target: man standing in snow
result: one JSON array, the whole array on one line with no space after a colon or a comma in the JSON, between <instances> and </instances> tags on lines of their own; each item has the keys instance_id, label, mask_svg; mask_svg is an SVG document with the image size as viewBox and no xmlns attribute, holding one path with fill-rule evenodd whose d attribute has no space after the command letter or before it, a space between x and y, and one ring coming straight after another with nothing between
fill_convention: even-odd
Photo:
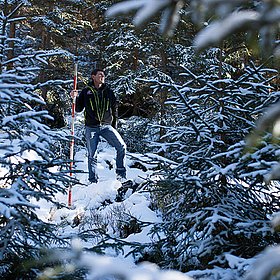
<instances>
[{"instance_id":1,"label":"man standing in snow","mask_svg":"<svg viewBox=\"0 0 280 280\"><path fill-rule=\"evenodd\" d=\"M113 92L105 83L105 75L103 69L94 69L91 74L91 81L86 88L84 88L78 96L78 91L73 90L71 93L72 98L76 97L76 111L81 113L84 109L85 125L85 135L88 153L88 163L89 179L90 183L98 183L98 176L96 172L97 160L97 147L101 136L112 146L116 149L116 169L117 179L123 183L126 179L126 169L124 165L124 160L126 152L126 144L116 129L117 123L117 102L116 97Z\"/></svg>"}]
</instances>

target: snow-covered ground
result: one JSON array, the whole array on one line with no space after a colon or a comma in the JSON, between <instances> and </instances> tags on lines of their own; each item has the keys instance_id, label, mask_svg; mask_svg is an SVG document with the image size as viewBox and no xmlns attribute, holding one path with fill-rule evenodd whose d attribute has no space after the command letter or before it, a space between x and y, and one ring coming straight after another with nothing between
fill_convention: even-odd
<instances>
[{"instance_id":1,"label":"snow-covered ground","mask_svg":"<svg viewBox=\"0 0 280 280\"><path fill-rule=\"evenodd\" d=\"M127 215L143 222L154 223L161 221L160 213L153 211L150 206L151 202L149 193L142 190L142 183L152 174L151 169L153 166L151 158L157 155L152 155L128 154L126 158L127 174L128 179L132 180L136 190L128 189L121 201L115 201L122 186L120 182L115 179L115 150L104 141L99 145L98 162L97 168L100 179L97 184L87 184L87 161L86 150L82 149L75 154L75 159L77 162L75 168L84 172L75 174L80 183L72 187L72 201L73 205L72 210L66 207L61 209L53 209L51 205L46 205L40 208L40 217L50 222L60 225L58 233L62 236L73 237L78 236L79 231L105 225L107 232L110 236L118 238L128 243L136 243L143 244L152 242L149 233L151 226L142 227L139 231L130 233L124 237L117 231L121 229L117 225L119 219L126 219ZM106 256L89 255L85 254L81 260L81 265L89 268L89 279L103 279L102 276L110 274L120 274L126 279L137 279L146 280L154 279L169 280L191 279L190 275L196 279L217 279L221 280L238 279L237 274L237 270L241 271L254 263L254 259L247 260L228 254L226 257L230 266L228 269L217 268L212 270L192 271L187 273L183 273L176 271L167 271L159 269L155 264L145 262L135 266L135 260L129 252L133 249L128 245L123 245L123 251L117 253L111 249L106 249ZM99 240L90 239L86 241L82 241L78 239L79 249L90 248L97 244ZM60 201L64 201L67 205L68 195L60 194L55 198ZM144 166L148 171L143 172L143 168L137 168L132 166ZM249 278L256 279L255 273L251 272ZM75 225L75 220L78 216L78 225ZM103 223L99 221L103 219Z\"/></svg>"},{"instance_id":2,"label":"snow-covered ground","mask_svg":"<svg viewBox=\"0 0 280 280\"><path fill-rule=\"evenodd\" d=\"M75 154L75 160L77 163L74 168L81 172L74 175L79 181L80 183L72 187L72 207L56 210L51 217L49 211L51 207L48 205L41 206L40 213L40 217L44 220L51 221L58 224L62 217L68 217L70 224L73 217L82 213L86 216L90 210L98 209L102 212L106 212L108 208L112 208L121 206L127 210L133 216L143 221L151 222L155 222L159 220L156 213L150 210L149 205L150 204L148 192L141 192L141 183L150 175L149 171L145 172L140 169L131 167L138 156L136 155L126 157L127 173L127 179L132 180L134 185L137 186L137 190L128 189L122 201L116 202L115 200L118 195L118 191L123 185L116 179L115 172L115 150L104 142L99 146L97 170L98 170L99 182L95 184L88 184L87 161L86 150L82 149ZM67 203L68 199L68 195L59 194L56 198L57 201ZM103 204L108 204L107 206Z\"/></svg>"},{"instance_id":3,"label":"snow-covered ground","mask_svg":"<svg viewBox=\"0 0 280 280\"><path fill-rule=\"evenodd\" d=\"M93 184L87 184L88 175L87 172L87 159L86 150L82 149L75 153L75 161L77 162L74 168L83 172L73 175L81 182L72 187L72 207L65 207L58 209L48 203L40 202L40 209L36 212L42 220L58 225L58 234L62 237L72 237L73 241L73 249L79 247L79 250L93 247L101 240L92 238L83 241L77 237L80 232L93 229L98 226L102 227L106 227L107 233L127 243L137 243L142 244L151 242L151 238L148 233L149 233L151 226L147 226L135 232L126 234L119 232L120 228L118 224L121 219L125 219L133 217L142 222L152 223L161 221L159 214L151 210L149 192L142 192L142 184L147 177L151 175L150 171L145 172L141 169L133 167L136 161L146 162L147 170L151 167L148 157L138 154L128 154L126 158L127 174L127 178L133 182L133 186L137 189L128 188L121 200L115 201L119 194L118 191L122 188L122 184L116 180L115 169L115 150L105 142L100 142L98 149L98 162L97 166L99 179L99 183ZM121 275L127 279L139 279L143 280L158 279L164 280L179 279L190 279L188 276L177 271L166 271L159 269L156 265L145 262L135 266L135 259L129 254L132 249L129 245L124 245L122 253L117 253L111 249L106 249L106 256L100 256L93 254L84 253L80 260L80 266L88 267L89 271L89 279L96 279L105 275ZM68 194L60 194L56 196L56 201L63 202L67 205L68 199Z\"/></svg>"},{"instance_id":4,"label":"snow-covered ground","mask_svg":"<svg viewBox=\"0 0 280 280\"><path fill-rule=\"evenodd\" d=\"M152 175L153 159L154 155L128 154L126 158L127 176L133 183L133 188L127 189L124 195L120 197L121 183L115 179L115 150L105 142L101 142L99 148L97 169L100 180L97 184L87 184L87 157L85 148L81 148L75 154L75 170L82 171L74 174L79 183L72 187L72 207L67 207L68 201L68 194L59 193L55 199L66 206L58 209L50 202L31 200L33 204L38 205L37 214L42 220L57 225L57 235L63 238L72 239L72 252L79 252L79 257L74 266L88 269L88 279L115 279L106 277L110 275L121 275L122 279L133 280L170 280L191 279L190 276L196 279L205 280L217 279L222 280L237 279L235 270L241 270L251 264L254 260L246 260L228 254L226 257L230 266L228 269L216 268L212 270L192 271L186 273L170 270L161 270L157 265L145 262L136 265L134 254L129 254L133 249L130 244L143 244L152 242L150 233L151 224L162 221L159 213L151 209L150 193L143 191L143 182ZM105 229L107 236L112 236L112 245L116 239L123 241L122 250L117 251L109 247L105 251L105 255L98 255L94 253L89 253L86 249L94 248L103 239L102 234L98 235L100 228ZM130 223L134 218L136 222L136 227L124 233L122 220ZM97 232L96 236L87 238L79 238L80 233L87 232ZM24 158L31 160L39 159L37 155L33 152L24 154ZM267 264L271 262L267 258L262 267L262 272L267 273ZM253 270L248 279L263 279L257 277ZM146 227L137 227L137 221L146 222ZM8 171L0 167L0 175Z\"/></svg>"}]
</instances>

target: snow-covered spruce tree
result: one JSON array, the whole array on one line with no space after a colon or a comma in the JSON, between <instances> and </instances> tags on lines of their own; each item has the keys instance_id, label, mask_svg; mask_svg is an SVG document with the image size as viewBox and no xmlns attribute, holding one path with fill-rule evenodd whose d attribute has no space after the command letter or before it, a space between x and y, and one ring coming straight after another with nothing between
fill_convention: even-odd
<instances>
[{"instance_id":1,"label":"snow-covered spruce tree","mask_svg":"<svg viewBox=\"0 0 280 280\"><path fill-rule=\"evenodd\" d=\"M43 85L34 83L42 63L47 63L47 59L52 56L61 53L53 51L33 51L29 49L20 50L17 46L20 41L16 38L9 38L10 23L19 20L16 16L16 9L21 7L21 1L19 1L12 12L7 9L3 9L0 25L1 35L0 50L0 122L1 126L0 135L0 268L0 277L7 280L12 274L14 280L19 276L26 279L33 278L30 274L25 274L22 263L28 259L39 255L40 248L46 247L54 242L63 242L55 234L53 226L39 219L36 212L42 201L52 202L56 193L66 191L65 186L69 181L66 171L67 166L65 161L61 160L53 150L54 142L59 143L68 139L62 134L51 131L48 126L44 125L43 121L50 118L47 111L36 110L40 105L44 105L44 100L37 95L36 91ZM12 56L8 56L11 46L11 39L14 43L14 51ZM57 81L47 81L52 84Z\"/></svg>"},{"instance_id":2,"label":"snow-covered spruce tree","mask_svg":"<svg viewBox=\"0 0 280 280\"><path fill-rule=\"evenodd\" d=\"M112 19L104 18L105 13L112 3L117 1L100 1L94 5L97 17L101 17L100 24L92 36L92 46L96 52L97 61L99 65L106 68L107 80L116 93L119 97L119 117L126 120L132 116L134 117L127 121L120 122L119 129L123 136L127 144L130 151L138 151L149 150L145 142L145 135L150 134L146 123L162 122L164 113L164 103L166 99L166 94L151 94L148 84L139 82L139 79L157 79L163 82L168 80L171 73L175 75L176 69L175 65L180 64L186 54L183 44L189 42L192 37L193 28L183 29L179 29L174 39L164 38L157 33L158 25L155 21L141 30L136 29L126 18ZM186 21L183 26L190 26Z\"/></svg>"},{"instance_id":3,"label":"snow-covered spruce tree","mask_svg":"<svg viewBox=\"0 0 280 280\"><path fill-rule=\"evenodd\" d=\"M38 50L64 49L66 55L53 56L46 65L42 65L38 76L37 81L41 83L57 79L66 80L72 75L73 69L73 59L79 62L79 76L82 77L81 73L90 73L92 63L95 59L93 49L88 35L94 33L93 29L96 23L96 16L92 11L93 2L89 0L77 1L52 1L44 2L36 0L30 0L28 5L25 5L19 14L26 16L24 20L18 24L17 32L21 38L24 38L21 43L23 48L32 48ZM44 107L54 119L47 122L49 126L55 128L60 128L66 125L65 115L68 115L71 105L71 101L69 97L69 88L60 86L59 84L49 84L37 92L42 96L46 103Z\"/></svg>"},{"instance_id":4,"label":"snow-covered spruce tree","mask_svg":"<svg viewBox=\"0 0 280 280\"><path fill-rule=\"evenodd\" d=\"M149 109L153 110L151 102L147 96L142 86L136 83L136 78L149 78L159 76L159 72L162 71L163 65L161 54L166 56L166 50L168 43L163 40L158 34L156 37L156 27L147 27L142 33L137 30L129 23L127 19L113 19L109 20L104 18L104 15L109 6L112 4L107 1L100 1L94 5L96 10L102 19L98 28L92 36L92 44L97 50L96 55L98 59L97 63L106 69L108 80L115 91L121 98L125 95L131 96L126 98L130 98L131 108L126 108L130 110L124 115L136 115L145 116L150 115ZM143 103L147 105L143 107Z\"/></svg>"},{"instance_id":5,"label":"snow-covered spruce tree","mask_svg":"<svg viewBox=\"0 0 280 280\"><path fill-rule=\"evenodd\" d=\"M249 258L259 252L268 245L279 241L279 236L272 233L269 224L269 216L278 209L280 205L277 193L280 188L278 184L268 185L264 184L264 176L276 162L275 147L267 141L263 141L260 148L249 153L244 153L244 145L245 137L253 127L256 119L268 105L276 102L279 98L279 93L273 91L273 76L278 72L252 63L234 78L235 69L224 64L214 65L203 73L194 73L185 68L182 75L186 81L182 84L175 83L168 84L160 84L159 87L167 87L175 96L167 103L177 108L177 114L174 114L173 122L166 128L165 143L158 143L159 151L163 150L167 158L173 160L174 164L163 169L159 174L161 179L151 185L160 208L163 212L163 224L155 225L154 233L164 237L153 247L159 249L162 259L161 264L165 267L175 267L184 271L195 269L204 269L216 266L228 267L227 254L232 254L238 257ZM164 235L158 233L163 231Z\"/></svg>"}]
</instances>

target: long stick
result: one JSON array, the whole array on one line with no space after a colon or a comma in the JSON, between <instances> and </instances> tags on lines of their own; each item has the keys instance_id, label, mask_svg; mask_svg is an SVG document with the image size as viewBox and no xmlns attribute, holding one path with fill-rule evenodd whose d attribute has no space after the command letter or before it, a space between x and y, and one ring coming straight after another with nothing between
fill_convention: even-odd
<instances>
[{"instance_id":1,"label":"long stick","mask_svg":"<svg viewBox=\"0 0 280 280\"><path fill-rule=\"evenodd\" d=\"M70 176L74 175L73 174L72 169L73 171L74 152L74 134L75 130L74 128L75 114L76 100L76 96L74 96L72 100L72 106L71 125L71 133L70 152ZM73 88L76 92L77 89L77 71L78 65L76 62L74 65L74 69ZM71 207L72 205L72 188L71 184L70 184L68 192L68 207Z\"/></svg>"}]
</instances>

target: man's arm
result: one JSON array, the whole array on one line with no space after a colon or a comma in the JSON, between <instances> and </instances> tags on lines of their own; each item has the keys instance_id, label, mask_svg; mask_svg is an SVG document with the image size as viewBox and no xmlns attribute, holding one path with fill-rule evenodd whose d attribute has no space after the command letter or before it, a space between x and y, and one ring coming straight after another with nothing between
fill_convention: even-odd
<instances>
[{"instance_id":1,"label":"man's arm","mask_svg":"<svg viewBox=\"0 0 280 280\"><path fill-rule=\"evenodd\" d=\"M77 90L73 90L72 92L71 90L71 96L72 98L76 98L76 112L80 112L83 111L84 107L85 107L84 100L84 89L79 95Z\"/></svg>"}]
</instances>

